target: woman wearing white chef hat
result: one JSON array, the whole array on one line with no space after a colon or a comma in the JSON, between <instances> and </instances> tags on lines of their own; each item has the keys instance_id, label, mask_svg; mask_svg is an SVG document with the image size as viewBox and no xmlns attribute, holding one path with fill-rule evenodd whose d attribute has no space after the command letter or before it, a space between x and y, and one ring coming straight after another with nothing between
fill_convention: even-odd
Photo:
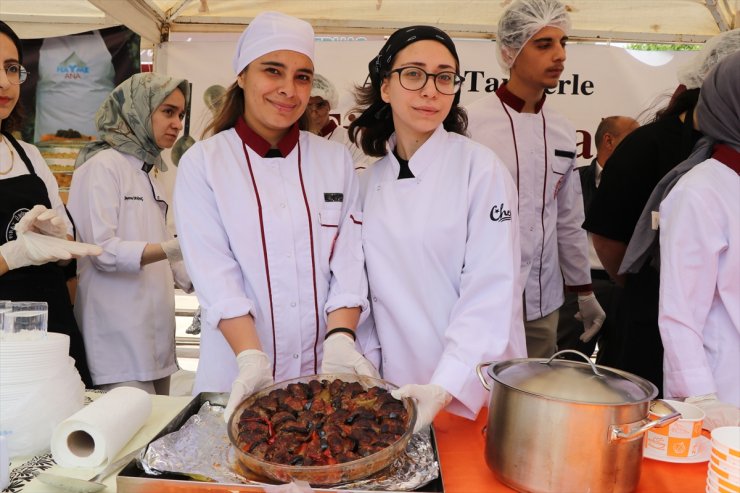
<instances>
[{"instance_id":1,"label":"woman wearing white chef hat","mask_svg":"<svg viewBox=\"0 0 740 493\"><path fill-rule=\"evenodd\" d=\"M393 393L395 397L410 396L418 399L419 409L416 430L428 425L442 408L473 420L486 400L486 393L476 376L476 363L526 356L522 316L522 301L518 278L520 260L516 188L509 174L493 152L463 136L468 122L464 110L458 105L463 78L459 76L460 66L454 43L445 32L430 26L412 26L396 31L369 65L370 82L356 94L364 111L350 126L350 133L367 154L382 157L366 174L367 186L364 196L363 241L375 323L381 344L383 378L403 386Z\"/></svg>"},{"instance_id":2,"label":"woman wearing white chef hat","mask_svg":"<svg viewBox=\"0 0 740 493\"><path fill-rule=\"evenodd\" d=\"M232 391L225 413L226 420L243 397L274 382L309 374L349 372L378 376L374 366L355 349L355 329L368 310L357 183L347 148L299 129L297 123L309 101L313 77L314 33L309 23L277 12L265 12L257 16L240 37L233 63L236 80L224 97L224 105L206 130L215 135L195 144L181 159L175 189L175 214L184 257L202 307L201 353L194 391Z\"/></svg>"}]
</instances>

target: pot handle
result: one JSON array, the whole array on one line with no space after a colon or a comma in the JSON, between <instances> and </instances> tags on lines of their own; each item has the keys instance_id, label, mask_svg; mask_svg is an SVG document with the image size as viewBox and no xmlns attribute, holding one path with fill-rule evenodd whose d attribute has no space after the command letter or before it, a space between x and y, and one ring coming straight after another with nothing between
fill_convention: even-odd
<instances>
[{"instance_id":1,"label":"pot handle","mask_svg":"<svg viewBox=\"0 0 740 493\"><path fill-rule=\"evenodd\" d=\"M588 356L583 353L576 350L566 349L557 352L546 361L540 361L541 364L545 364L550 365L553 360L557 357L563 354L568 353L572 353L582 357L591 367L593 373L597 376L603 377L604 375L598 370L596 366L591 360Z\"/></svg>"},{"instance_id":2,"label":"pot handle","mask_svg":"<svg viewBox=\"0 0 740 493\"><path fill-rule=\"evenodd\" d=\"M486 379L483 370L496 362L492 361L491 362L479 363L476 367L476 372L479 379L486 390L490 391L492 387L491 386Z\"/></svg>"},{"instance_id":3,"label":"pot handle","mask_svg":"<svg viewBox=\"0 0 740 493\"><path fill-rule=\"evenodd\" d=\"M657 405L663 406L668 413L655 420L645 420L635 423L620 425L610 425L609 442L620 441L628 441L637 438L653 428L659 428L668 425L682 417L681 414L666 402L662 400L651 401L650 409Z\"/></svg>"}]
</instances>

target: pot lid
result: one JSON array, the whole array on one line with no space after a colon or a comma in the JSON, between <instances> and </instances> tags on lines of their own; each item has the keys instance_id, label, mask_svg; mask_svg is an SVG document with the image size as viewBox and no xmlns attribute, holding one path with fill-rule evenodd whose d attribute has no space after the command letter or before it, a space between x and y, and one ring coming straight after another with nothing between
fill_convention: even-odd
<instances>
[{"instance_id":1,"label":"pot lid","mask_svg":"<svg viewBox=\"0 0 740 493\"><path fill-rule=\"evenodd\" d=\"M551 359L516 359L493 364L488 369L488 373L491 378L498 382L521 391L553 399L592 404L624 404L642 402L653 399L657 394L657 388L647 380L632 374L611 368L595 365L583 354L570 350L558 352ZM556 359L558 355L568 352L577 353L589 363Z\"/></svg>"}]
</instances>

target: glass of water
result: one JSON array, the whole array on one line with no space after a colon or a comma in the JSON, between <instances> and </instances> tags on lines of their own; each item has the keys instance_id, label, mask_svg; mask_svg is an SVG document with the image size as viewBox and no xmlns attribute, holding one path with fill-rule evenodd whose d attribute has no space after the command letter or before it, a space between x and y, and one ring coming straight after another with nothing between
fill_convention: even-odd
<instances>
[{"instance_id":1,"label":"glass of water","mask_svg":"<svg viewBox=\"0 0 740 493\"><path fill-rule=\"evenodd\" d=\"M46 302L11 302L10 309L5 311L2 324L2 335L4 339L25 339L32 340L41 339L46 336L48 321L48 306Z\"/></svg>"}]
</instances>

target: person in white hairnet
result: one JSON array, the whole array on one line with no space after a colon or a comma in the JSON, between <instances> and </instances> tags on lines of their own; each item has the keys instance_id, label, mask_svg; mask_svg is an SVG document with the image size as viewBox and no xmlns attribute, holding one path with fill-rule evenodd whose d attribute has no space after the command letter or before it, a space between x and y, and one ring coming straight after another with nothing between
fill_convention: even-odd
<instances>
[{"instance_id":1,"label":"person in white hairnet","mask_svg":"<svg viewBox=\"0 0 740 493\"><path fill-rule=\"evenodd\" d=\"M605 352L596 358L599 363L627 371L648 379L662 391L663 381L663 346L659 332L658 311L660 278L657 251L652 251L638 258L632 255L626 256L628 244L633 251L633 243L640 242L644 235L652 232L652 210L657 211L657 206L644 213L646 205L659 182L679 164L687 159L698 144L702 135L694 124L694 112L700 93L700 86L707 73L723 58L740 50L740 28L713 37L678 74L679 86L668 105L657 112L654 120L637 129L625 138L615 150L602 176L600 185L586 214L584 228L591 233L595 250L610 276L625 288L615 313L616 331Z\"/></svg>"},{"instance_id":2,"label":"person in white hairnet","mask_svg":"<svg viewBox=\"0 0 740 493\"><path fill-rule=\"evenodd\" d=\"M314 31L308 22L276 12L265 12L255 17L240 38L233 61L235 81L228 89L221 107L206 131L215 134L195 144L181 157L175 189L175 215L185 261L201 303L201 351L194 391L232 391L223 418L228 419L243 398L275 382L318 373L354 373L378 377L377 369L360 352L355 328L370 312L362 246L358 180L347 147L298 129L298 122L309 101L314 71Z\"/></svg>"},{"instance_id":3,"label":"person in white hairnet","mask_svg":"<svg viewBox=\"0 0 740 493\"><path fill-rule=\"evenodd\" d=\"M578 316L585 327L581 339L587 343L600 329L606 315L592 292L588 239L581 225L584 216L579 177L573 173L576 162L576 135L574 127L561 115L547 108L545 90L556 87L564 68L570 19L564 5L559 0L515 0L503 13L498 23L496 53L501 66L509 75L509 80L494 93L473 103L468 109L470 138L492 148L508 168L518 188L521 250L521 282L524 287L525 327L528 356L533 357L550 357L556 350L556 336L559 308L563 303L563 280L568 291L578 293Z\"/></svg>"},{"instance_id":4,"label":"person in white hairnet","mask_svg":"<svg viewBox=\"0 0 740 493\"><path fill-rule=\"evenodd\" d=\"M361 149L350 141L347 130L339 123L330 117L331 110L336 109L338 104L338 94L335 86L325 77L320 74L314 74L310 98L303 119L306 129L310 132L333 141L338 142L346 146L350 152L356 171L360 172L365 170L375 159L364 154Z\"/></svg>"}]
</instances>

